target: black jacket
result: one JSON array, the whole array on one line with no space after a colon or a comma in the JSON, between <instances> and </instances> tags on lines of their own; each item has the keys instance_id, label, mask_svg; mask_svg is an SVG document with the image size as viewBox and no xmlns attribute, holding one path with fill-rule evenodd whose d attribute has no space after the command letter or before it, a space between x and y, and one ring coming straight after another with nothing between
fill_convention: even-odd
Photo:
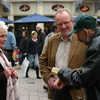
<instances>
[{"instance_id":1,"label":"black jacket","mask_svg":"<svg viewBox=\"0 0 100 100\"><path fill-rule=\"evenodd\" d=\"M38 49L38 55L40 56L41 55L44 43L45 37L46 36L44 32L40 29L40 31L38 33L38 47L39 51Z\"/></svg>"},{"instance_id":2,"label":"black jacket","mask_svg":"<svg viewBox=\"0 0 100 100\"><path fill-rule=\"evenodd\" d=\"M3 72L4 70L1 64L0 65L0 100L6 100L6 91L7 79L4 73Z\"/></svg>"},{"instance_id":3,"label":"black jacket","mask_svg":"<svg viewBox=\"0 0 100 100\"><path fill-rule=\"evenodd\" d=\"M87 50L86 55L86 60L82 66L82 69L80 70L74 70L67 68L63 68L58 72L58 76L64 81L68 83L73 87L77 89L79 89L81 87L85 87L86 89L87 100L100 100L100 28L98 29L97 29L93 36L90 44Z\"/></svg>"},{"instance_id":4,"label":"black jacket","mask_svg":"<svg viewBox=\"0 0 100 100\"><path fill-rule=\"evenodd\" d=\"M23 37L21 40L20 44L18 48L19 48L20 52L25 53L26 53L27 49L28 41L29 40L28 37Z\"/></svg>"},{"instance_id":5,"label":"black jacket","mask_svg":"<svg viewBox=\"0 0 100 100\"><path fill-rule=\"evenodd\" d=\"M30 39L27 46L27 55L30 54L38 54L38 39L35 43L32 39Z\"/></svg>"}]
</instances>

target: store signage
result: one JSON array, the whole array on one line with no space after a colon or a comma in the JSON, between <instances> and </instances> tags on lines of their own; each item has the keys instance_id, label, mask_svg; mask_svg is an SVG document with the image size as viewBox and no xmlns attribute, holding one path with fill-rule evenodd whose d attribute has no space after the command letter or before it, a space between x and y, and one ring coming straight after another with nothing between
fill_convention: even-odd
<instances>
[{"instance_id":1,"label":"store signage","mask_svg":"<svg viewBox=\"0 0 100 100\"><path fill-rule=\"evenodd\" d=\"M86 5L82 5L80 8L80 9L82 12L86 12L90 10L90 8Z\"/></svg>"},{"instance_id":2,"label":"store signage","mask_svg":"<svg viewBox=\"0 0 100 100\"><path fill-rule=\"evenodd\" d=\"M52 10L57 11L58 9L65 8L63 7L65 6L61 5L57 4L59 5L54 5L52 6Z\"/></svg>"},{"instance_id":3,"label":"store signage","mask_svg":"<svg viewBox=\"0 0 100 100\"><path fill-rule=\"evenodd\" d=\"M29 10L31 8L27 5L21 5L19 8L20 10L24 12Z\"/></svg>"}]
</instances>

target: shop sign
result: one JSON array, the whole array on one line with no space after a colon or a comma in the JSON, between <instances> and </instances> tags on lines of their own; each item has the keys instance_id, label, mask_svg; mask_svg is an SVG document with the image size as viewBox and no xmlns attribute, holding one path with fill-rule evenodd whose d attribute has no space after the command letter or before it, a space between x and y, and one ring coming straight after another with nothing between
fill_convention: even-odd
<instances>
[{"instance_id":1,"label":"shop sign","mask_svg":"<svg viewBox=\"0 0 100 100\"><path fill-rule=\"evenodd\" d=\"M31 8L27 5L21 5L19 8L20 10L24 12L29 10Z\"/></svg>"},{"instance_id":2,"label":"shop sign","mask_svg":"<svg viewBox=\"0 0 100 100\"><path fill-rule=\"evenodd\" d=\"M57 11L58 9L65 8L63 7L65 6L61 5L57 4L59 5L54 5L52 6L52 10Z\"/></svg>"},{"instance_id":3,"label":"shop sign","mask_svg":"<svg viewBox=\"0 0 100 100\"><path fill-rule=\"evenodd\" d=\"M91 9L86 5L82 5L80 8L81 11L83 12L87 12Z\"/></svg>"}]
</instances>

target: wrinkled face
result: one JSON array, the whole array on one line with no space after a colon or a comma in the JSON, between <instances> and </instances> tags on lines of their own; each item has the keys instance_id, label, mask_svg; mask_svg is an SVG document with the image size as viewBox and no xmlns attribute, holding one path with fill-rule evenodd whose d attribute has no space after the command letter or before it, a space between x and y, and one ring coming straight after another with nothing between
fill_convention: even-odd
<instances>
[{"instance_id":1,"label":"wrinkled face","mask_svg":"<svg viewBox=\"0 0 100 100\"><path fill-rule=\"evenodd\" d=\"M62 12L57 14L55 18L55 19L57 26L58 29L60 33L61 32L62 35L65 35L69 33L73 28L73 26L74 20L70 18L69 14L65 11Z\"/></svg>"},{"instance_id":2,"label":"wrinkled face","mask_svg":"<svg viewBox=\"0 0 100 100\"><path fill-rule=\"evenodd\" d=\"M36 31L39 32L40 28L39 26L36 26Z\"/></svg>"},{"instance_id":3,"label":"wrinkled face","mask_svg":"<svg viewBox=\"0 0 100 100\"><path fill-rule=\"evenodd\" d=\"M5 30L0 29L0 47L1 49L4 48L4 43L5 43L7 39L6 38L7 35Z\"/></svg>"},{"instance_id":4,"label":"wrinkled face","mask_svg":"<svg viewBox=\"0 0 100 100\"><path fill-rule=\"evenodd\" d=\"M82 30L77 32L77 37L80 42L82 42L87 45L90 43L91 39L88 34L87 34Z\"/></svg>"}]
</instances>

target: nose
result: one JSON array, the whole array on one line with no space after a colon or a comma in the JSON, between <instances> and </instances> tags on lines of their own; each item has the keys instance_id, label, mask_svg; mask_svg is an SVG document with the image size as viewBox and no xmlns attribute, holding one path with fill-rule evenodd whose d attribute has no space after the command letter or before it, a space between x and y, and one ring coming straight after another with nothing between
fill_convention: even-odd
<instances>
[{"instance_id":1,"label":"nose","mask_svg":"<svg viewBox=\"0 0 100 100\"><path fill-rule=\"evenodd\" d=\"M3 38L6 42L7 39L5 35Z\"/></svg>"},{"instance_id":2,"label":"nose","mask_svg":"<svg viewBox=\"0 0 100 100\"><path fill-rule=\"evenodd\" d=\"M62 24L62 28L65 28L66 26L63 22Z\"/></svg>"}]
</instances>

